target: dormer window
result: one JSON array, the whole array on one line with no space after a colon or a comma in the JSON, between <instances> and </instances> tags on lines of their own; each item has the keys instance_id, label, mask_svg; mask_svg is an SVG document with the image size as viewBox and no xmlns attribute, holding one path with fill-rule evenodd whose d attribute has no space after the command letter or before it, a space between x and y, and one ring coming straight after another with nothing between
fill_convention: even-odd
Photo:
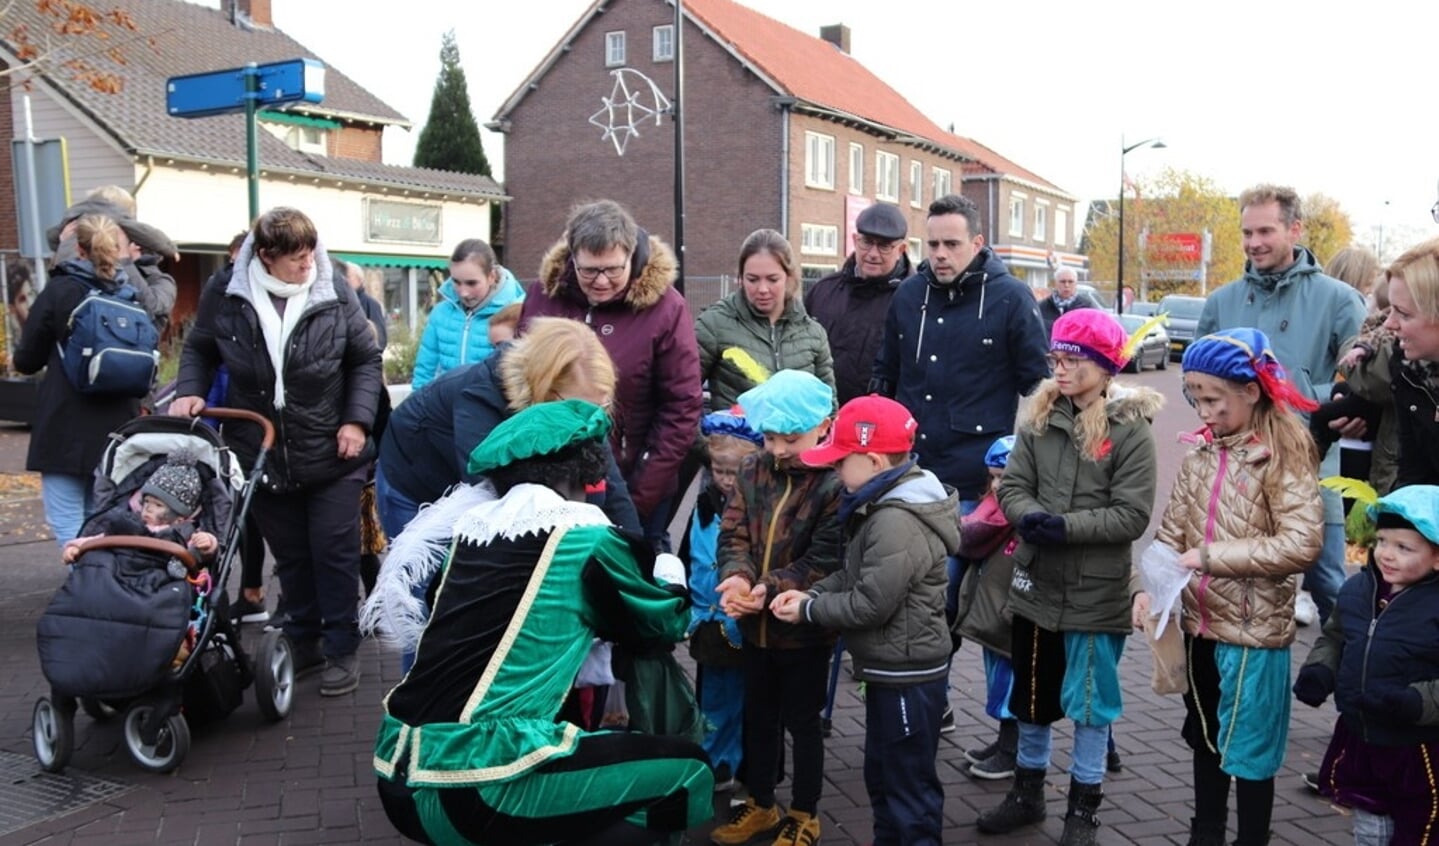
<instances>
[{"instance_id":1,"label":"dormer window","mask_svg":"<svg viewBox=\"0 0 1439 846\"><path fill-rule=\"evenodd\" d=\"M339 128L340 124L336 121L285 112L261 112L259 118L261 127L292 149L307 154L323 156L328 155L328 138L331 131Z\"/></svg>"}]
</instances>

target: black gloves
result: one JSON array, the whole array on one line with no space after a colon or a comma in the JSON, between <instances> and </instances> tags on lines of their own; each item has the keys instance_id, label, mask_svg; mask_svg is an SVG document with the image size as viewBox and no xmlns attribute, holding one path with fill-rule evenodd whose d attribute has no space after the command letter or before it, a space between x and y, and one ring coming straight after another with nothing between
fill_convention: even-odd
<instances>
[{"instance_id":1,"label":"black gloves","mask_svg":"<svg viewBox=\"0 0 1439 846\"><path fill-rule=\"evenodd\" d=\"M1411 725L1417 724L1422 715L1422 699L1418 690L1408 686L1402 687L1391 687L1368 690L1361 694L1359 701L1360 709L1366 717L1382 720L1387 722Z\"/></svg>"},{"instance_id":2,"label":"black gloves","mask_svg":"<svg viewBox=\"0 0 1439 846\"><path fill-rule=\"evenodd\" d=\"M1037 545L1060 545L1066 542L1066 525L1063 517L1042 512L1034 512L1021 516L1017 531L1026 542Z\"/></svg>"},{"instance_id":3,"label":"black gloves","mask_svg":"<svg viewBox=\"0 0 1439 846\"><path fill-rule=\"evenodd\" d=\"M1333 672L1324 664L1310 664L1302 667L1293 685L1292 690L1296 698L1301 702L1311 707L1319 707L1335 689L1336 681Z\"/></svg>"}]
</instances>

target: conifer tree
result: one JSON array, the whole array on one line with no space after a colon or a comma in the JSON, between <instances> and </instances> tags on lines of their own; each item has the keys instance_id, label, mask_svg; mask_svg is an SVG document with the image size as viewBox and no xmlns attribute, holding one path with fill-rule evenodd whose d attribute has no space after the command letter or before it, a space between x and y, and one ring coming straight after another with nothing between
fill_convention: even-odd
<instances>
[{"instance_id":1,"label":"conifer tree","mask_svg":"<svg viewBox=\"0 0 1439 846\"><path fill-rule=\"evenodd\" d=\"M444 33L440 55L442 66L436 82L429 114L418 140L414 157L414 166L489 176L491 169L483 148L479 128L472 111L454 31Z\"/></svg>"}]
</instances>

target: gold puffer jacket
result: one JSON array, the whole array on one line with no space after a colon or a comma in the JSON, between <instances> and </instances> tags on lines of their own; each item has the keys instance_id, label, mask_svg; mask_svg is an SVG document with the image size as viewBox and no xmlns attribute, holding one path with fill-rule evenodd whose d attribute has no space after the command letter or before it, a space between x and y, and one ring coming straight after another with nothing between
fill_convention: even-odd
<instances>
[{"instance_id":1,"label":"gold puffer jacket","mask_svg":"<svg viewBox=\"0 0 1439 846\"><path fill-rule=\"evenodd\" d=\"M1183 591L1184 629L1188 634L1237 645L1268 648L1287 647L1296 636L1293 610L1299 575L1315 562L1322 546L1324 513L1316 473L1296 466L1280 478L1271 478L1271 451L1249 432L1211 440L1206 431L1183 462L1156 538L1180 552L1200 548L1206 567L1193 575ZM1207 543L1206 526L1212 526Z\"/></svg>"}]
</instances>

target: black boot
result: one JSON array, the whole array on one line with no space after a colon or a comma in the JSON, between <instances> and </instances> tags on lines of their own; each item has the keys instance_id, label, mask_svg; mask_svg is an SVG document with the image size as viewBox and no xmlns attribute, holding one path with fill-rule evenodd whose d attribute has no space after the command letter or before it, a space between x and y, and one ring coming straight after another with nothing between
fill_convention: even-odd
<instances>
[{"instance_id":1,"label":"black boot","mask_svg":"<svg viewBox=\"0 0 1439 846\"><path fill-rule=\"evenodd\" d=\"M1196 817L1191 819L1190 834L1187 846L1225 846L1225 822L1203 821Z\"/></svg>"},{"instance_id":2,"label":"black boot","mask_svg":"<svg viewBox=\"0 0 1439 846\"><path fill-rule=\"evenodd\" d=\"M1046 817L1044 789L1046 770L1017 767L1015 772L1013 785L1003 801L999 806L980 814L976 823L980 831L987 834L1006 834L1022 826L1040 822Z\"/></svg>"},{"instance_id":3,"label":"black boot","mask_svg":"<svg viewBox=\"0 0 1439 846\"><path fill-rule=\"evenodd\" d=\"M1071 780L1068 797L1068 805L1062 837L1059 842L1061 846L1095 846L1100 823L1096 813L1103 797L1102 784L1086 784Z\"/></svg>"},{"instance_id":4,"label":"black boot","mask_svg":"<svg viewBox=\"0 0 1439 846\"><path fill-rule=\"evenodd\" d=\"M1016 719L1001 720L998 738L993 745L993 752L988 756L977 761L972 761L968 770L969 774L975 778L989 780L999 780L1012 777L1017 763L1018 725Z\"/></svg>"}]
</instances>

